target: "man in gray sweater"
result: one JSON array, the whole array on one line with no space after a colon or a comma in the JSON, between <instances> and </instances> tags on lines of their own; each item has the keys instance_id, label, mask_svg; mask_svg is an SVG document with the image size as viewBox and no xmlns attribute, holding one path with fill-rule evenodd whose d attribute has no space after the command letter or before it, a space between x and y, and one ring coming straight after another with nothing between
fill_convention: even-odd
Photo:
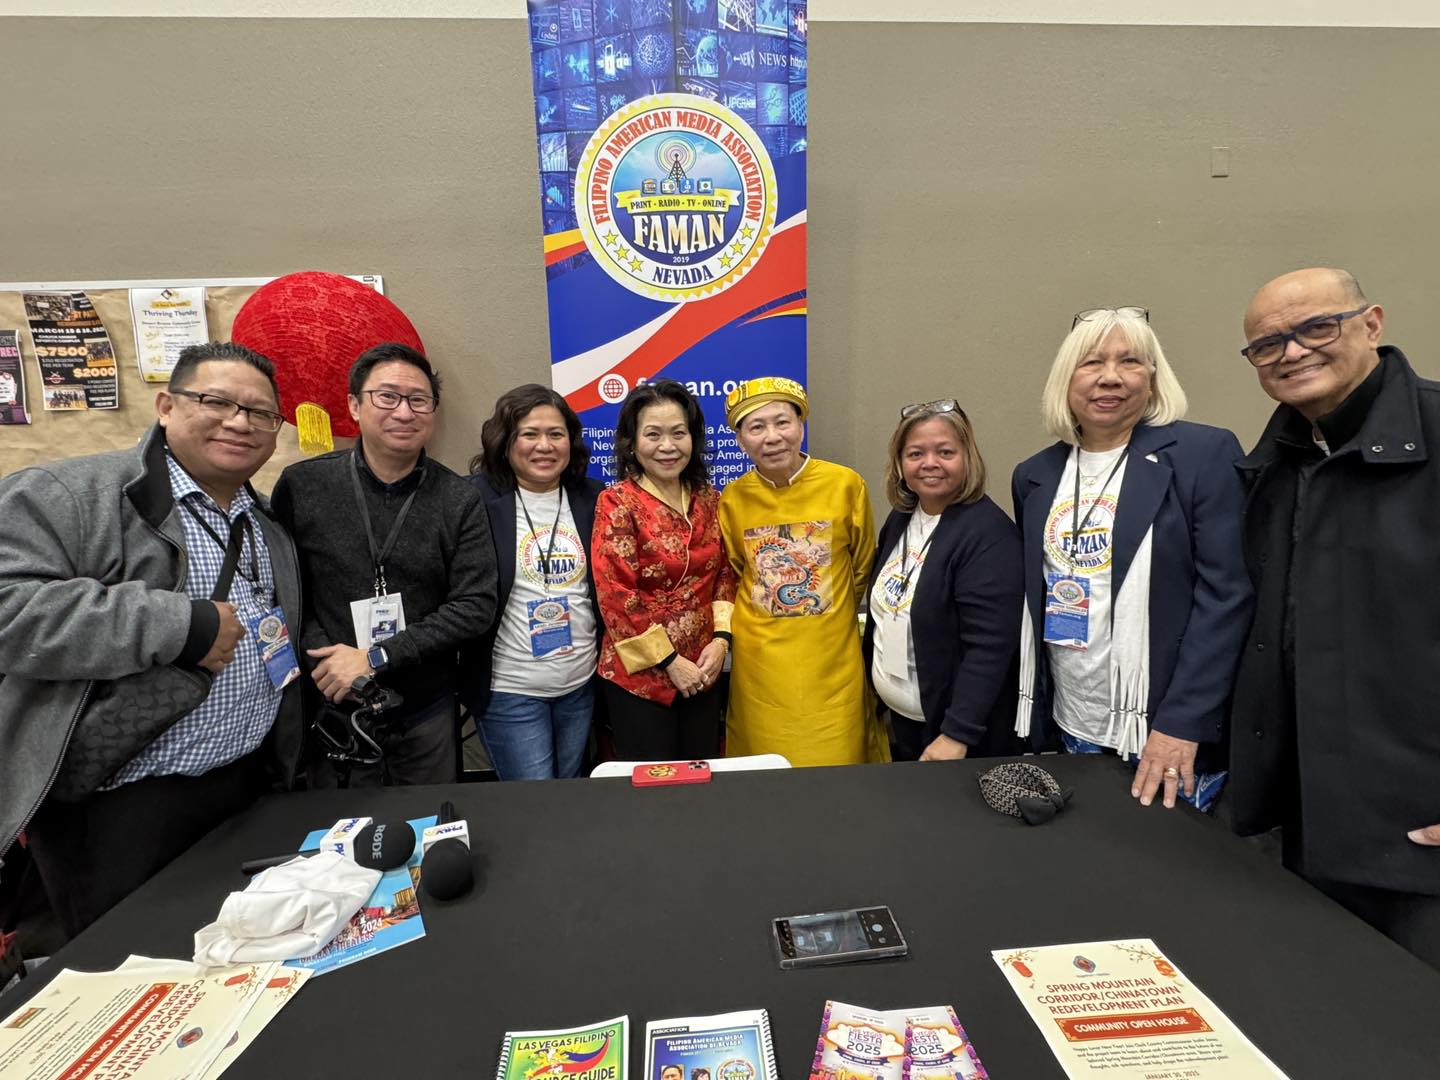
<instances>
[{"instance_id":1,"label":"man in gray sweater","mask_svg":"<svg viewBox=\"0 0 1440 1080\"><path fill-rule=\"evenodd\" d=\"M496 559L484 505L474 486L425 454L440 399L440 379L424 355L402 344L380 344L359 356L349 375L349 408L361 432L357 446L293 464L283 472L273 492L274 512L295 538L305 590L301 659L328 709L354 710L354 681L365 676L400 695L404 702L379 716L373 730L385 756L380 766L355 765L345 776L350 783L448 783L457 779L455 673L459 646L484 634L494 621L497 598ZM334 782L322 773L317 782Z\"/></svg>"},{"instance_id":2,"label":"man in gray sweater","mask_svg":"<svg viewBox=\"0 0 1440 1080\"><path fill-rule=\"evenodd\" d=\"M277 780L288 787L298 771L302 746L300 687L276 642L281 626L300 624L300 592L294 547L247 482L272 455L282 416L271 361L236 344L212 343L186 349L156 402L157 422L135 449L75 458L22 470L0 481L0 736L0 859L22 830L56 912L69 935L78 932L220 822L236 813ZM214 678L203 701L145 744L90 792L55 788L73 734L113 681L167 665L206 671Z\"/></svg>"}]
</instances>

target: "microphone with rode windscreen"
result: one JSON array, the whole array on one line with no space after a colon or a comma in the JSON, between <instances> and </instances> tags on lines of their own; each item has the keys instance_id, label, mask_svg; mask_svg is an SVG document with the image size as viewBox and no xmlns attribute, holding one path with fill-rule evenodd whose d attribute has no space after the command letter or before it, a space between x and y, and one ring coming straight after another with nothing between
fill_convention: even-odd
<instances>
[{"instance_id":1,"label":"microphone with rode windscreen","mask_svg":"<svg viewBox=\"0 0 1440 1080\"><path fill-rule=\"evenodd\" d=\"M463 895L473 887L474 879L473 859L468 844L468 824L458 818L453 803L446 801L441 805L436 825L426 829L422 842L424 850L421 866L421 885L427 894L438 900L451 900Z\"/></svg>"},{"instance_id":2,"label":"microphone with rode windscreen","mask_svg":"<svg viewBox=\"0 0 1440 1080\"><path fill-rule=\"evenodd\" d=\"M406 821L372 824L367 821L355 827L352 823L357 819L348 819L336 826L322 841L318 850L334 850L351 858L360 866L381 871L393 869L404 865L414 852L416 837L413 827ZM252 875L266 869L289 862L298 856L307 857L318 852L309 851L246 861L240 865L243 874ZM331 837L343 829L345 836L344 843L326 843Z\"/></svg>"}]
</instances>

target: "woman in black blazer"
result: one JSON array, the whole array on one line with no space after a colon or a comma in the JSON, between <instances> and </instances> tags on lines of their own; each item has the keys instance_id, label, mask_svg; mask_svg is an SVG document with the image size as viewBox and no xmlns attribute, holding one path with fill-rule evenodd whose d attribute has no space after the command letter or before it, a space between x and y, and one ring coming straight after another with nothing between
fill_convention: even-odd
<instances>
[{"instance_id":1,"label":"woman in black blazer","mask_svg":"<svg viewBox=\"0 0 1440 1080\"><path fill-rule=\"evenodd\" d=\"M1213 805L1225 780L1224 733L1231 687L1250 619L1252 593L1241 546L1246 491L1234 464L1243 456L1239 442L1229 430L1184 421L1186 397L1142 307L1095 308L1077 314L1053 362L1041 402L1046 428L1058 441L1016 466L1011 495L1024 549L1027 600L1016 730L1042 750L1059 740L1068 752L1115 753L1138 766L1129 790L1146 806L1158 796L1167 808L1182 797L1204 811Z\"/></svg>"},{"instance_id":2,"label":"woman in black blazer","mask_svg":"<svg viewBox=\"0 0 1440 1080\"><path fill-rule=\"evenodd\" d=\"M603 485L585 475L590 452L582 440L580 420L561 395L539 384L526 384L502 394L481 432L482 451L470 462L471 478L486 502L499 572L499 615L493 629L461 653L461 694L501 780L575 777L580 771L594 713L593 679L601 630L589 556L596 498Z\"/></svg>"},{"instance_id":3,"label":"woman in black blazer","mask_svg":"<svg viewBox=\"0 0 1440 1080\"><path fill-rule=\"evenodd\" d=\"M941 760L961 758L1003 739L1015 708L1014 664L1023 603L1023 572L1019 533L1013 523L985 494L985 469L968 417L953 399L906 406L890 443L886 472L886 493L894 509L881 530L869 588L865 645L866 665L874 688L891 715L892 756L897 760Z\"/></svg>"}]
</instances>

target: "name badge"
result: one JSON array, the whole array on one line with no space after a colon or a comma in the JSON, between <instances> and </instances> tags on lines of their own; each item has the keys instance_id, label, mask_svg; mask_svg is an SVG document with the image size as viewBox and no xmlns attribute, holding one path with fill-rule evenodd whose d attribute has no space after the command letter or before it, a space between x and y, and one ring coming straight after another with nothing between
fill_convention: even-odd
<instances>
[{"instance_id":1,"label":"name badge","mask_svg":"<svg viewBox=\"0 0 1440 1080\"><path fill-rule=\"evenodd\" d=\"M532 657L541 658L570 654L574 650L571 628L571 615L568 596L562 595L526 602Z\"/></svg>"},{"instance_id":2,"label":"name badge","mask_svg":"<svg viewBox=\"0 0 1440 1080\"><path fill-rule=\"evenodd\" d=\"M382 595L351 602L352 623L357 647L363 649L380 643L406 629L402 593Z\"/></svg>"},{"instance_id":3,"label":"name badge","mask_svg":"<svg viewBox=\"0 0 1440 1080\"><path fill-rule=\"evenodd\" d=\"M277 606L268 611L247 619L249 628L256 640L261 658L273 687L278 690L284 688L301 673L281 607Z\"/></svg>"},{"instance_id":4,"label":"name badge","mask_svg":"<svg viewBox=\"0 0 1440 1080\"><path fill-rule=\"evenodd\" d=\"M1043 627L1043 642L1081 651L1088 651L1088 630L1090 610L1090 583L1088 579L1064 573L1048 572L1046 602Z\"/></svg>"},{"instance_id":5,"label":"name badge","mask_svg":"<svg viewBox=\"0 0 1440 1080\"><path fill-rule=\"evenodd\" d=\"M888 675L898 680L904 681L910 679L910 645L909 620L903 620L882 612L877 619L876 631L879 636L882 670Z\"/></svg>"}]
</instances>

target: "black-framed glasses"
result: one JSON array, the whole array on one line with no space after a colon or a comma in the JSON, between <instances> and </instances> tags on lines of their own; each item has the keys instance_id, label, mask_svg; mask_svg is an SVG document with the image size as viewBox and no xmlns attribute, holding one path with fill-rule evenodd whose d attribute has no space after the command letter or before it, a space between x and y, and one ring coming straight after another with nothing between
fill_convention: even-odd
<instances>
[{"instance_id":1,"label":"black-framed glasses","mask_svg":"<svg viewBox=\"0 0 1440 1080\"><path fill-rule=\"evenodd\" d=\"M437 405L437 398L424 394L405 394L385 389L361 391L364 395L368 395L375 406L386 411L392 411L398 408L402 402L407 402L412 412L419 414L433 413Z\"/></svg>"},{"instance_id":2,"label":"black-framed glasses","mask_svg":"<svg viewBox=\"0 0 1440 1080\"><path fill-rule=\"evenodd\" d=\"M907 405L900 410L901 419L908 419L921 414L936 415L953 411L968 420L963 410L956 399L951 398Z\"/></svg>"},{"instance_id":3,"label":"black-framed glasses","mask_svg":"<svg viewBox=\"0 0 1440 1080\"><path fill-rule=\"evenodd\" d=\"M1258 338L1239 351L1256 368L1269 366L1282 358L1289 342L1293 340L1303 348L1311 350L1323 347L1339 339L1344 321L1367 312L1374 304L1367 304L1359 308L1347 311L1316 316L1306 320L1288 332Z\"/></svg>"},{"instance_id":4,"label":"black-framed glasses","mask_svg":"<svg viewBox=\"0 0 1440 1080\"><path fill-rule=\"evenodd\" d=\"M277 432L285 420L281 414L265 409L247 406L217 395L181 389L171 389L169 393L193 399L202 413L221 421L227 421L242 412L246 414L248 422L257 429L271 433Z\"/></svg>"},{"instance_id":5,"label":"black-framed glasses","mask_svg":"<svg viewBox=\"0 0 1440 1080\"><path fill-rule=\"evenodd\" d=\"M1103 317L1112 314L1125 318L1137 318L1149 322L1150 313L1147 308L1138 306L1119 306L1114 308L1106 307L1087 309L1075 314L1072 320L1072 330L1082 322L1089 322Z\"/></svg>"}]
</instances>

